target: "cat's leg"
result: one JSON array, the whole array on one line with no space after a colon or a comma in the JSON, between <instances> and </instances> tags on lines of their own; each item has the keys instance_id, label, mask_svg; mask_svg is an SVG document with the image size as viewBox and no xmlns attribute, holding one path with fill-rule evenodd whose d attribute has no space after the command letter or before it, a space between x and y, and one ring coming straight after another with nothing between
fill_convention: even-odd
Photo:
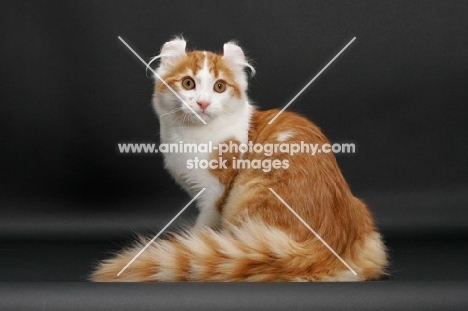
<instances>
[{"instance_id":1,"label":"cat's leg","mask_svg":"<svg viewBox=\"0 0 468 311\"><path fill-rule=\"evenodd\" d=\"M219 210L218 205L222 196L224 192L224 186L218 182L219 181L215 178L211 176L206 180L208 180L206 189L198 199L197 202L197 206L199 210L199 214L196 221L196 226L201 226L218 227L221 222L221 216Z\"/></svg>"},{"instance_id":2,"label":"cat's leg","mask_svg":"<svg viewBox=\"0 0 468 311\"><path fill-rule=\"evenodd\" d=\"M204 226L215 227L219 225L221 221L220 215L218 211L218 206L219 200L224 193L225 187L218 181L219 180L206 170L201 170L193 171L189 174L172 174L175 180L193 199L204 187L205 189L201 195L197 199L196 204L199 211L199 215L196 221L196 226Z\"/></svg>"},{"instance_id":3,"label":"cat's leg","mask_svg":"<svg viewBox=\"0 0 468 311\"><path fill-rule=\"evenodd\" d=\"M216 209L202 208L204 209L201 209L196 221L196 226L201 226L218 227L221 222L221 217L219 213Z\"/></svg>"},{"instance_id":4,"label":"cat's leg","mask_svg":"<svg viewBox=\"0 0 468 311\"><path fill-rule=\"evenodd\" d=\"M203 226L216 227L220 225L221 221L221 216L219 212L217 207L217 203L222 194L223 193L219 194L212 190L207 188L198 201L197 206L199 210L199 214L196 221L196 226Z\"/></svg>"}]
</instances>

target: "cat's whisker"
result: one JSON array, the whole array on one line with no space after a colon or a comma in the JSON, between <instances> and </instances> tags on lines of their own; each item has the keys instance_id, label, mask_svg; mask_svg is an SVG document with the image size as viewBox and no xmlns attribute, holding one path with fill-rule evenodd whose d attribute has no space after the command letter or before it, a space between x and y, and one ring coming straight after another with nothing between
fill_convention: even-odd
<instances>
[{"instance_id":1,"label":"cat's whisker","mask_svg":"<svg viewBox=\"0 0 468 311\"><path fill-rule=\"evenodd\" d=\"M185 126L186 124L189 125L189 114L184 114L184 119L183 117L182 125Z\"/></svg>"},{"instance_id":2,"label":"cat's whisker","mask_svg":"<svg viewBox=\"0 0 468 311\"><path fill-rule=\"evenodd\" d=\"M185 118L186 113L184 113L180 115L169 124L169 126L171 126L175 123L181 119L183 120L184 116Z\"/></svg>"},{"instance_id":3,"label":"cat's whisker","mask_svg":"<svg viewBox=\"0 0 468 311\"><path fill-rule=\"evenodd\" d=\"M167 115L176 113L177 112L182 110L182 108L178 107L180 108L176 108L172 110L169 112L163 114L158 117L162 118Z\"/></svg>"}]
</instances>

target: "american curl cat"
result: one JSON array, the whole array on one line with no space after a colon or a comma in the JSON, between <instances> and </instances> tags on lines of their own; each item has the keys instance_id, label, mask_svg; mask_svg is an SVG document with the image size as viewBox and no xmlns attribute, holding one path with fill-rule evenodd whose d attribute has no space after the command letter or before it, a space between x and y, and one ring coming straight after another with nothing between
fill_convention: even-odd
<instances>
[{"instance_id":1,"label":"american curl cat","mask_svg":"<svg viewBox=\"0 0 468 311\"><path fill-rule=\"evenodd\" d=\"M374 280L384 276L387 259L386 249L369 211L364 203L353 195L338 166L333 153L299 153L275 152L268 157L266 153L232 149L220 155L217 149L210 153L196 151L164 155L165 166L177 182L193 197L205 188L196 201L199 213L195 226L154 242L122 273L117 275L149 241L144 239L99 264L90 277L93 281L122 281L139 282L162 281L355 281ZM280 110L259 111L250 104L247 94L248 78L246 70L254 71L240 47L234 42L225 43L222 55L204 51L187 51L184 38L176 38L162 47L156 72L165 82L156 79L153 103L160 120L161 143L227 144L238 147L242 144L272 144L301 142L322 145L330 143L318 127L300 115L285 111L269 124ZM223 160L225 164L204 168L190 167L187 163L196 158L200 160ZM234 165L237 159L252 163L270 160L275 164L271 170L245 165L241 167ZM283 203L288 204L311 228L306 227Z\"/></svg>"}]
</instances>

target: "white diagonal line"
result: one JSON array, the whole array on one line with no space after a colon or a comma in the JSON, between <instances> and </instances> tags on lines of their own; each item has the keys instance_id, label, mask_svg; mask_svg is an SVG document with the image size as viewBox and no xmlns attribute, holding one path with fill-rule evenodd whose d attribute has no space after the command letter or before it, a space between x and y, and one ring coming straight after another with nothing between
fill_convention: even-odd
<instances>
[{"instance_id":1,"label":"white diagonal line","mask_svg":"<svg viewBox=\"0 0 468 311\"><path fill-rule=\"evenodd\" d=\"M126 41L119 36L118 37L123 44L144 64L148 69L152 71L155 76L178 98L182 103L186 105L186 106L200 121L206 125L207 124L182 98L166 83L166 81L161 78L149 65L149 64L142 59L126 42L124 42Z\"/></svg>"},{"instance_id":2,"label":"white diagonal line","mask_svg":"<svg viewBox=\"0 0 468 311\"><path fill-rule=\"evenodd\" d=\"M160 231L151 241L147 243L145 247L138 252L134 257L117 275L118 277L123 272L141 255L149 246L152 243L163 233L165 229L167 229L172 222L186 210L191 203L197 199L206 189L207 188L203 188L181 211L161 230Z\"/></svg>"},{"instance_id":3,"label":"white diagonal line","mask_svg":"<svg viewBox=\"0 0 468 311\"><path fill-rule=\"evenodd\" d=\"M336 60L343 51L350 45L351 45L356 38L355 36L334 58L310 81L299 91L297 95L292 98L274 118L267 123L269 124L273 123L276 118L287 109L288 106L290 105L315 81L320 75L322 73L327 69L332 62Z\"/></svg>"},{"instance_id":4,"label":"white diagonal line","mask_svg":"<svg viewBox=\"0 0 468 311\"><path fill-rule=\"evenodd\" d=\"M288 209L306 226L323 244L341 261L354 275L357 275L357 273L339 256L322 238L294 211L272 188L268 188Z\"/></svg>"}]
</instances>

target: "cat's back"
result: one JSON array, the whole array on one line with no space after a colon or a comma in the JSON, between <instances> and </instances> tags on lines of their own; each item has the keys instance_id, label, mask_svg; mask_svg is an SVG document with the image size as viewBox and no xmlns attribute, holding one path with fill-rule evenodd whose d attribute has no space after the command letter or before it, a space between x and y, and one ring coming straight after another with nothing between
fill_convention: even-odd
<instances>
[{"instance_id":1,"label":"cat's back","mask_svg":"<svg viewBox=\"0 0 468 311\"><path fill-rule=\"evenodd\" d=\"M297 113L287 111L279 112L282 110L276 109L271 109L263 111L254 110L250 125L249 137L251 141L255 141L259 143L276 141L277 142L296 142L301 141L311 143L329 143L329 142L325 135L321 132L320 128L311 121Z\"/></svg>"}]
</instances>

